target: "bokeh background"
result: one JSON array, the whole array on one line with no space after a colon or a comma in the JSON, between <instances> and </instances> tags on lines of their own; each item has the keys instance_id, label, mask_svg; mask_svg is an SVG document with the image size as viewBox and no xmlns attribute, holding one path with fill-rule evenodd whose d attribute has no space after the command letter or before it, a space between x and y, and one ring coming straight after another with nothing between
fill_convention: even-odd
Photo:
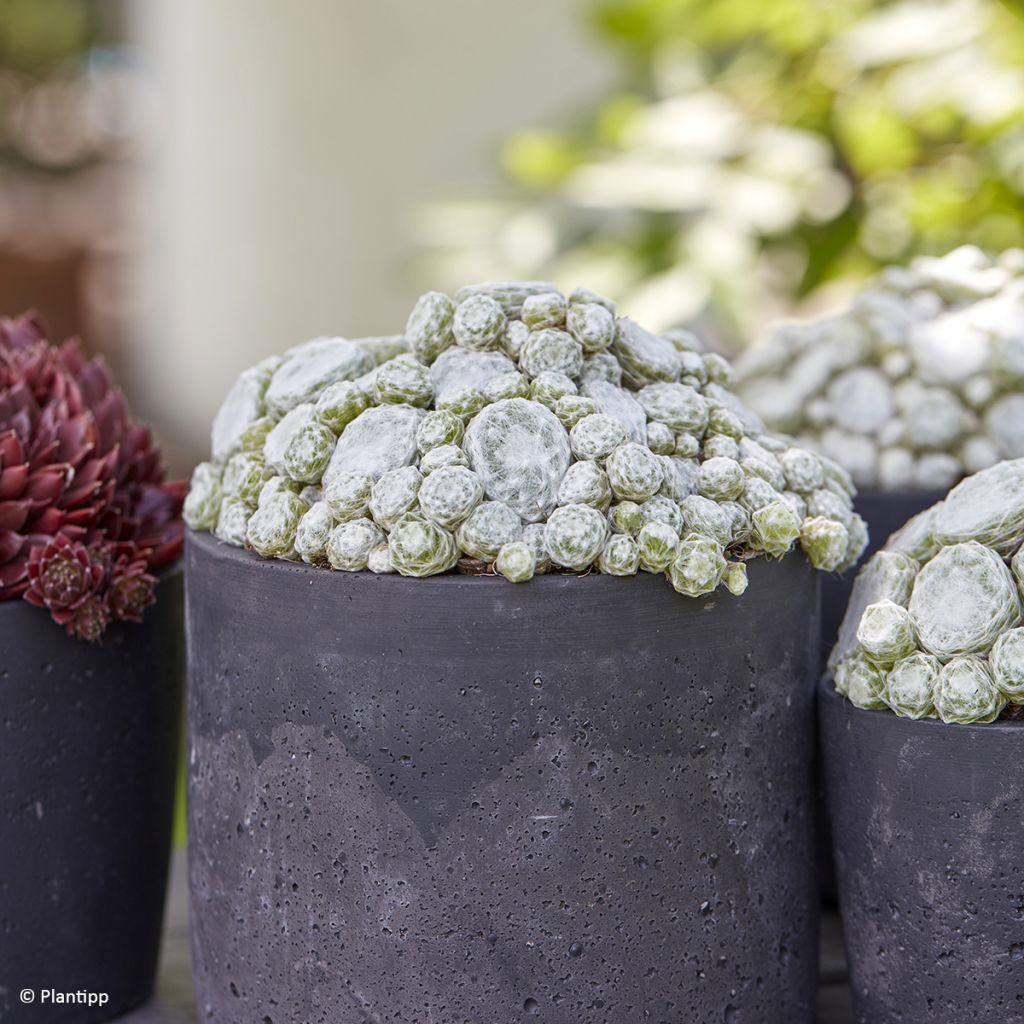
<instances>
[{"instance_id":1,"label":"bokeh background","mask_svg":"<svg viewBox=\"0 0 1024 1024\"><path fill-rule=\"evenodd\" d=\"M1024 244L1024 22L1019 4L1006 0L546 0L435 0L431 3L244 0L169 3L150 0L0 0L0 305L5 313L37 307L58 337L75 333L113 364L139 413L153 419L173 470L182 475L205 453L208 423L239 369L315 334L395 333L419 291L493 277L539 276L603 290L652 328L688 323L725 352L747 345L773 320L841 303L878 265L971 242L995 249Z\"/></svg>"}]
</instances>

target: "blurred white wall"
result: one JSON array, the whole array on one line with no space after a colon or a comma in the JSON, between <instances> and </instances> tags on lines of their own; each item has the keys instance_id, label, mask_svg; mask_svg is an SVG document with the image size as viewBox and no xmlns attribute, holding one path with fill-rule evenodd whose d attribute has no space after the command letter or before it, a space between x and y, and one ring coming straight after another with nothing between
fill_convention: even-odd
<instances>
[{"instance_id":1,"label":"blurred white wall","mask_svg":"<svg viewBox=\"0 0 1024 1024\"><path fill-rule=\"evenodd\" d=\"M138 403L167 437L199 455L206 450L207 424L239 369L318 333L391 333L400 330L417 292L411 273L410 219L417 202L495 180L497 143L509 130L540 124L601 90L613 75L607 53L599 53L582 28L578 4L535 0L362 0L181 0L175 3L147 0L136 6L138 40L153 66L157 95L156 127L143 177L143 321L139 326Z\"/></svg>"}]
</instances>

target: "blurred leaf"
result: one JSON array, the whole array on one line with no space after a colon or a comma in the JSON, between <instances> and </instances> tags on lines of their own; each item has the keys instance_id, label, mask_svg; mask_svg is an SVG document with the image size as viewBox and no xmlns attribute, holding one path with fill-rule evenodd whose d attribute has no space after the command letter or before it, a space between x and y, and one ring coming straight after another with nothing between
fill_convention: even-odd
<instances>
[{"instance_id":1,"label":"blurred leaf","mask_svg":"<svg viewBox=\"0 0 1024 1024\"><path fill-rule=\"evenodd\" d=\"M642 97L634 94L622 94L613 97L603 105L595 122L594 129L596 139L599 143L612 147L620 146L624 141L626 131L634 122L638 113L644 109L646 104Z\"/></svg>"},{"instance_id":2,"label":"blurred leaf","mask_svg":"<svg viewBox=\"0 0 1024 1024\"><path fill-rule=\"evenodd\" d=\"M86 47L91 27L91 5L83 0L0 0L0 51L4 63L7 67L25 70L33 70L78 55Z\"/></svg>"},{"instance_id":3,"label":"blurred leaf","mask_svg":"<svg viewBox=\"0 0 1024 1024\"><path fill-rule=\"evenodd\" d=\"M535 188L549 187L558 183L577 165L582 155L568 139L551 132L535 130L522 132L508 140L502 149L502 162L506 171L512 179L524 185Z\"/></svg>"},{"instance_id":4,"label":"blurred leaf","mask_svg":"<svg viewBox=\"0 0 1024 1024\"><path fill-rule=\"evenodd\" d=\"M992 249L1021 244L1024 234L1024 18L1023 0L599 0L590 0L588 20L622 59L621 87L570 124L518 136L504 154L506 171L547 229L544 258L524 267L534 277L586 269L617 285L624 308L656 298L660 310L687 305L663 300L675 282L686 282L688 301L703 295L711 320L749 336L771 315L839 276L865 277L881 262L934 253L967 241ZM474 248L474 259L491 270L503 267L497 244L509 233L492 229L487 257Z\"/></svg>"},{"instance_id":5,"label":"blurred leaf","mask_svg":"<svg viewBox=\"0 0 1024 1024\"><path fill-rule=\"evenodd\" d=\"M799 282L797 292L798 296L805 296L836 275L846 255L856 242L861 211L851 206L841 215L826 226L807 229L803 234L807 247L808 257L804 272Z\"/></svg>"},{"instance_id":6,"label":"blurred leaf","mask_svg":"<svg viewBox=\"0 0 1024 1024\"><path fill-rule=\"evenodd\" d=\"M846 97L836 102L834 121L838 142L853 169L860 175L869 175L877 171L907 168L915 162L920 153L917 137L910 125L889 106L881 93Z\"/></svg>"}]
</instances>

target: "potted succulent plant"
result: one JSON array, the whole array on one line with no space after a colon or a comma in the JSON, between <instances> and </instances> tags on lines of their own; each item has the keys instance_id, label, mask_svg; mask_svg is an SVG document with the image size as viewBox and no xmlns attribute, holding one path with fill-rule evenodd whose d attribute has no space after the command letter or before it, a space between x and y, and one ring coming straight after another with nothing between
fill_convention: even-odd
<instances>
[{"instance_id":1,"label":"potted succulent plant","mask_svg":"<svg viewBox=\"0 0 1024 1024\"><path fill-rule=\"evenodd\" d=\"M831 456L850 473L858 489L853 509L869 533L868 556L906 520L934 504L961 478L1004 459L1024 456L1024 345L1019 328L1024 316L1024 252L1011 249L994 261L968 245L939 258L918 258L907 267L890 267L878 275L844 311L810 322L785 324L746 353L738 365L739 393L770 427L795 436L800 443ZM834 643L850 598L855 569L825 577L822 584L822 667ZM819 836L822 842L820 873L824 897L834 899L835 887L826 814L822 809Z\"/></svg>"},{"instance_id":2,"label":"potted succulent plant","mask_svg":"<svg viewBox=\"0 0 1024 1024\"><path fill-rule=\"evenodd\" d=\"M816 965L811 755L818 596L812 565L836 569L857 560L864 538L848 532L851 481L836 465L768 434L729 390L730 366L685 332L664 339L617 315L613 302L581 288L566 298L550 284L485 284L421 297L398 339L315 339L242 373L213 424L211 461L196 468L187 504L189 828L194 963L200 1004L219 1022L362 1019L620 1021L629 1019L812 1020ZM823 516L807 515L809 497L820 489L835 497Z\"/></svg>"},{"instance_id":3,"label":"potted succulent plant","mask_svg":"<svg viewBox=\"0 0 1024 1024\"><path fill-rule=\"evenodd\" d=\"M906 267L889 267L864 289L846 310L811 322L785 324L747 352L738 366L740 395L772 428L795 436L800 442L835 459L850 473L859 491L854 505L875 540L866 551L869 555L901 524L939 499L960 479L1004 459L1024 456L1024 339L1019 328L1024 318L1024 250L1011 250L994 259L967 245L940 258L920 257ZM823 586L823 652L832 648L848 602L854 573L829 578Z\"/></svg>"},{"instance_id":4,"label":"potted succulent plant","mask_svg":"<svg viewBox=\"0 0 1024 1024\"><path fill-rule=\"evenodd\" d=\"M134 421L102 361L86 359L75 342L51 347L34 317L0 321L0 631L4 655L0 681L4 725L0 754L0 1019L17 1016L21 991L48 988L96 993L97 999L75 1007L75 1021L93 1022L114 1016L145 1000L153 986L166 880L182 688L180 572L172 568L181 551L183 485L165 483L160 457L147 428Z\"/></svg>"},{"instance_id":5,"label":"potted succulent plant","mask_svg":"<svg viewBox=\"0 0 1024 1024\"><path fill-rule=\"evenodd\" d=\"M840 905L858 1022L960 1024L966 1020L1009 1021L1021 1018L1021 877L1022 839L1019 808L1024 794L1024 636L1021 585L1024 580L1024 458L998 464L964 480L942 501L910 521L861 569L830 665L835 676L821 682L820 718L838 872Z\"/></svg>"}]
</instances>

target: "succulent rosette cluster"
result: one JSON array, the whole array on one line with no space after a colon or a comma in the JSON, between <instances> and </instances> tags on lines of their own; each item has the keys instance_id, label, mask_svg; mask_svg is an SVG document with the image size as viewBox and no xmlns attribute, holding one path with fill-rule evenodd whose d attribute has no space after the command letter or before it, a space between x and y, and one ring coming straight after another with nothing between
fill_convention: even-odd
<instances>
[{"instance_id":1,"label":"succulent rosette cluster","mask_svg":"<svg viewBox=\"0 0 1024 1024\"><path fill-rule=\"evenodd\" d=\"M812 321L785 324L747 351L737 365L739 394L769 425L845 466L859 488L886 491L944 491L965 476L1004 460L1024 456L1024 250L1008 250L995 259L968 245L939 258L920 257L906 267L890 267L878 275L843 312Z\"/></svg>"},{"instance_id":2,"label":"succulent rosette cluster","mask_svg":"<svg viewBox=\"0 0 1024 1024\"><path fill-rule=\"evenodd\" d=\"M272 558L295 559L340 570L427 576L455 569L497 573L516 583L553 569L627 576L641 571L664 574L678 592L695 597L723 585L736 595L746 589L746 560L761 554L780 557L799 544L817 568L839 571L855 563L867 542L864 524L852 510L853 483L839 466L770 433L730 390L732 368L687 331L659 337L617 313L613 301L581 288L566 297L547 282L513 282L470 285L453 296L431 291L417 301L402 336L372 339L318 338L247 369L229 392L212 428L212 459L196 467L184 513L189 526Z\"/></svg>"},{"instance_id":3,"label":"succulent rosette cluster","mask_svg":"<svg viewBox=\"0 0 1024 1024\"><path fill-rule=\"evenodd\" d=\"M20 598L45 609L74 636L96 641L113 618L138 622L154 598L157 571L171 563L180 553L184 533L180 514L185 492L184 483L167 483L160 455L148 428L132 419L125 400L101 359L88 360L74 341L50 345L38 320L30 315L0 322L0 601Z\"/></svg>"},{"instance_id":4,"label":"succulent rosette cluster","mask_svg":"<svg viewBox=\"0 0 1024 1024\"><path fill-rule=\"evenodd\" d=\"M944 499L907 522L859 571L838 640L829 661L837 690L862 709L885 709L910 718L935 717L951 723L992 722L1009 706L1024 705L1024 548L1024 458L997 464L963 480Z\"/></svg>"}]
</instances>

